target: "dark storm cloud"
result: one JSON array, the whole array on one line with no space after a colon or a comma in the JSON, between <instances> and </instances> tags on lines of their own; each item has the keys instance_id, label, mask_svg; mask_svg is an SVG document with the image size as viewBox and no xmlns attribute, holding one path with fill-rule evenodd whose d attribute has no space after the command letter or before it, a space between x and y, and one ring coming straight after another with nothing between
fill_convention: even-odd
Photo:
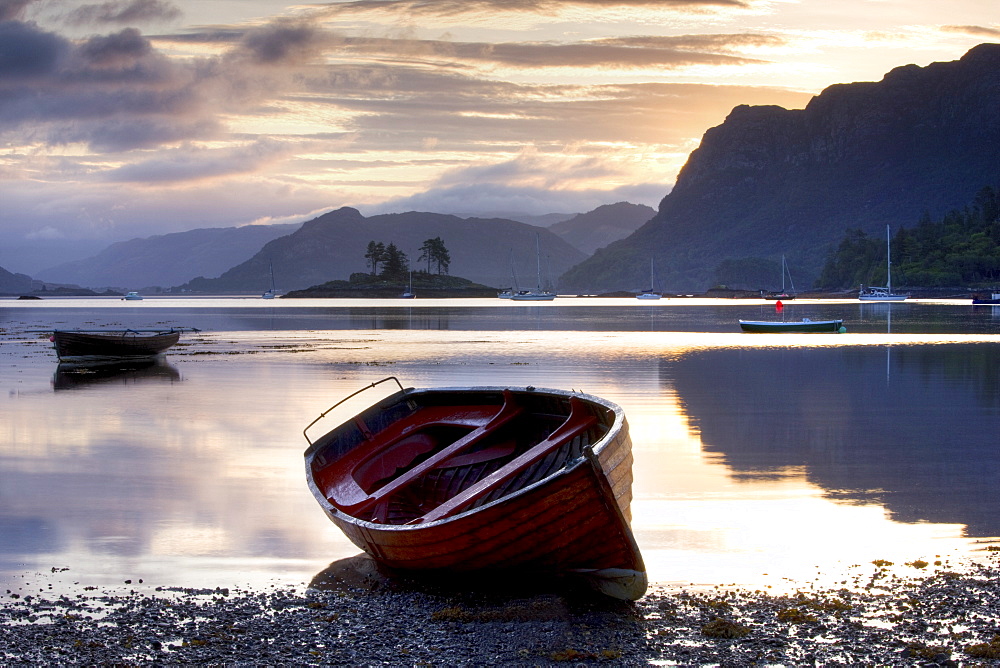
<instances>
[{"instance_id":1,"label":"dark storm cloud","mask_svg":"<svg viewBox=\"0 0 1000 668\"><path fill-rule=\"evenodd\" d=\"M128 24L174 20L181 16L180 10L172 3L165 0L117 0L100 3L84 5L70 12L67 18L73 23L96 24Z\"/></svg>"},{"instance_id":2,"label":"dark storm cloud","mask_svg":"<svg viewBox=\"0 0 1000 668\"><path fill-rule=\"evenodd\" d=\"M70 50L70 43L56 34L43 31L33 25L16 21L0 22L0 92L4 87L4 82L20 82L45 76L55 72Z\"/></svg>"}]
</instances>

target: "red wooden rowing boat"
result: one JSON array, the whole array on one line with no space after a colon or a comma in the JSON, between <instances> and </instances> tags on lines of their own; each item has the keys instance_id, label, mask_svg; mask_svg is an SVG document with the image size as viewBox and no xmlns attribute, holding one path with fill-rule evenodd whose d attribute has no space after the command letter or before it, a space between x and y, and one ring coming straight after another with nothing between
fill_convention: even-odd
<instances>
[{"instance_id":1,"label":"red wooden rowing boat","mask_svg":"<svg viewBox=\"0 0 1000 668\"><path fill-rule=\"evenodd\" d=\"M326 514L353 542L380 563L396 570L435 572L504 572L537 575L582 574L594 588L617 598L636 600L646 591L647 581L642 558L630 528L632 457L627 423L620 407L600 398L576 392L531 388L480 387L404 389L396 378L387 378L356 392L323 413L303 431L310 444L305 454L308 485ZM346 400L385 381L395 381L400 390L312 442L308 430Z\"/></svg>"}]
</instances>

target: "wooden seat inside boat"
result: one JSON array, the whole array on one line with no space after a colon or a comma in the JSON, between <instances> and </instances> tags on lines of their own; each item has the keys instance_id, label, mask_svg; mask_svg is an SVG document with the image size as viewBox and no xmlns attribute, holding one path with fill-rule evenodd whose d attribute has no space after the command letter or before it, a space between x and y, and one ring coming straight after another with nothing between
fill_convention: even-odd
<instances>
[{"instance_id":1,"label":"wooden seat inside boat","mask_svg":"<svg viewBox=\"0 0 1000 668\"><path fill-rule=\"evenodd\" d=\"M509 391L505 391L503 405L437 406L422 406L406 419L395 422L374 435L359 419L355 422L367 440L328 466L321 476L329 485L325 490L328 500L344 512L357 515L436 468L465 465L509 455L514 451L511 444L493 443L486 447L475 448L487 437L523 413L524 409L518 405Z\"/></svg>"},{"instance_id":2,"label":"wooden seat inside boat","mask_svg":"<svg viewBox=\"0 0 1000 668\"><path fill-rule=\"evenodd\" d=\"M404 420L394 423L377 434L370 434L362 423L357 425L369 441L355 448L322 472L327 484L325 493L332 504L349 515L380 523L424 523L451 516L502 491L527 470L547 457L546 466L561 467L569 458L580 455L580 448L554 457L550 455L562 445L593 430L600 422L584 401L571 397L568 415L529 414L510 391L504 390L502 406L422 406Z\"/></svg>"}]
</instances>

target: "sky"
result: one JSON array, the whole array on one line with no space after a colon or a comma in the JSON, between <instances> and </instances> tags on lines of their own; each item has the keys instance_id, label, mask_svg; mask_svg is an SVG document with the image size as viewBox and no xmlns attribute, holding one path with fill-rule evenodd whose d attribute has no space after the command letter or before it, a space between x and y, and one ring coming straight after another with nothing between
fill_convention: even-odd
<instances>
[{"instance_id":1,"label":"sky","mask_svg":"<svg viewBox=\"0 0 1000 668\"><path fill-rule=\"evenodd\" d=\"M47 243L77 246L200 228L304 221L341 206L354 206L367 215L415 210L472 215L578 213L621 200L657 206L706 130L722 123L734 106L771 104L799 109L830 84L878 80L895 66L956 60L976 44L1000 41L1000 3L995 0L438 0L351 0L295 4L281 0L0 0L0 245L0 266L16 265L18 247Z\"/></svg>"}]
</instances>

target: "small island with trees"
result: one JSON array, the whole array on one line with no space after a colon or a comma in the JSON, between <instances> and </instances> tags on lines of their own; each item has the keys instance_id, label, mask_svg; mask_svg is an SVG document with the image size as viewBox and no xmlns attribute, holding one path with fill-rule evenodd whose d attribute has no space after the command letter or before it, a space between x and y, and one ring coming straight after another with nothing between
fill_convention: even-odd
<instances>
[{"instance_id":1,"label":"small island with trees","mask_svg":"<svg viewBox=\"0 0 1000 668\"><path fill-rule=\"evenodd\" d=\"M285 294L283 298L400 298L406 293L412 293L422 297L445 298L465 297L469 298L496 297L497 289L447 274L451 260L448 250L440 236L423 241L417 261L425 268L412 269L408 256L391 242L387 245L380 241L369 241L364 258L370 271L353 273L348 280L335 280Z\"/></svg>"}]
</instances>

